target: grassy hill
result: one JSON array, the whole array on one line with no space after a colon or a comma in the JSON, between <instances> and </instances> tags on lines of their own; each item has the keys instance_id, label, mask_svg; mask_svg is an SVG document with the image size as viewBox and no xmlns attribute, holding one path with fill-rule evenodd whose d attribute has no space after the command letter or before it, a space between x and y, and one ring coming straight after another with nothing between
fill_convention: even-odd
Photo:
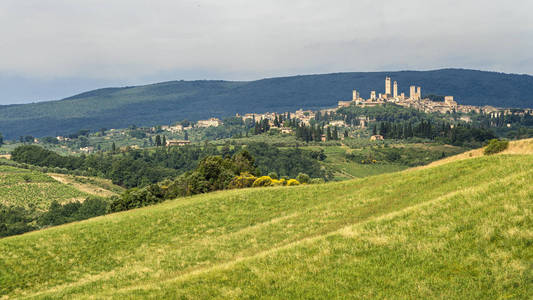
<instances>
[{"instance_id":1,"label":"grassy hill","mask_svg":"<svg viewBox=\"0 0 533 300\"><path fill-rule=\"evenodd\" d=\"M113 195L120 192L120 188L112 184L107 180L77 176L60 174L48 174L37 171L29 170L10 166L0 165L0 203L11 206L34 207L40 210L47 210L52 202L56 201L62 204L72 201L82 201L91 195L106 197Z\"/></svg>"},{"instance_id":2,"label":"grassy hill","mask_svg":"<svg viewBox=\"0 0 533 300\"><path fill-rule=\"evenodd\" d=\"M445 69L431 71L371 72L360 72L284 77L245 82L213 81L174 81L141 86L99 89L61 100L29 104L0 106L0 130L8 139L17 138L21 135L46 136L72 133L80 129L121 128L134 124L140 126L166 124L184 119L195 120L212 116L223 117L238 113L276 111L293 111L300 108L312 109L335 106L338 100L351 98L351 92L355 87L364 96L368 96L371 90L384 90L384 76L391 76L398 81L400 92L408 93L409 84L422 86L423 94L454 95L460 104L489 105L511 107L533 107L533 76L458 69Z\"/></svg>"},{"instance_id":3,"label":"grassy hill","mask_svg":"<svg viewBox=\"0 0 533 300\"><path fill-rule=\"evenodd\" d=\"M0 240L0 296L37 298L98 298L111 297L119 299L135 297L170 298L328 298L514 298L529 298L533 296L532 248L533 154L504 154L459 160L436 166L320 185L225 191L174 200L155 206L105 216Z\"/></svg>"}]
</instances>

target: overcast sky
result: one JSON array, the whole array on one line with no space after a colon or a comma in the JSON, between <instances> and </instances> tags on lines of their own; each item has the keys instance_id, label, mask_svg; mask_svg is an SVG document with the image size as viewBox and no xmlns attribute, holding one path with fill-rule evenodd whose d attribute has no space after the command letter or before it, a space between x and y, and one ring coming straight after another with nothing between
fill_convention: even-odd
<instances>
[{"instance_id":1,"label":"overcast sky","mask_svg":"<svg viewBox=\"0 0 533 300\"><path fill-rule=\"evenodd\" d=\"M211 79L248 80L269 77L302 74L358 71L421 70L454 67L533 74L533 0L498 1L464 0L405 0L401 1L359 0L273 0L269 1L237 0L74 0L0 0L0 104L29 102L63 98L82 91L107 86L117 86L183 79Z\"/></svg>"}]
</instances>

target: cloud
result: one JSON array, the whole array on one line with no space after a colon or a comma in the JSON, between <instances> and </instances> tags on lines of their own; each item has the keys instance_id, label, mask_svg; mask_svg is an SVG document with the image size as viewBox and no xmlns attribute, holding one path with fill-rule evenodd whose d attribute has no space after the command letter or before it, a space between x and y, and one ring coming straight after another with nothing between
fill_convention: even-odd
<instances>
[{"instance_id":1,"label":"cloud","mask_svg":"<svg viewBox=\"0 0 533 300\"><path fill-rule=\"evenodd\" d=\"M443 67L463 67L522 73L533 73L533 65L529 56L533 45L533 22L529 21L529 12L533 11L533 1L517 0L512 2L494 1L435 1L407 0L403 1L331 0L296 1L184 0L176 1L150 0L76 0L2 0L0 7L0 74L48 80L70 78L83 78L123 83L180 78L221 76L225 79L250 79L289 74L346 71L367 71L391 69L429 69Z\"/></svg>"}]
</instances>

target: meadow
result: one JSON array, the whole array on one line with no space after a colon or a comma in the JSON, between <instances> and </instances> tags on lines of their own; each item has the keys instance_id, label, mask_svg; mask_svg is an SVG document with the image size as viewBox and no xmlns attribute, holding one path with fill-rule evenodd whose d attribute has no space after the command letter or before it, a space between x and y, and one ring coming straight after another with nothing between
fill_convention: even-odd
<instances>
[{"instance_id":1,"label":"meadow","mask_svg":"<svg viewBox=\"0 0 533 300\"><path fill-rule=\"evenodd\" d=\"M8 297L49 298L183 298L187 299L210 298L442 298L478 299L483 298L529 298L533 297L532 248L533 155L516 155L485 156L455 161L440 165L327 184L224 191L173 200L154 206L105 216L0 240L0 294Z\"/></svg>"},{"instance_id":2,"label":"meadow","mask_svg":"<svg viewBox=\"0 0 533 300\"><path fill-rule=\"evenodd\" d=\"M348 139L341 145L317 145L301 147L299 148L317 151L323 150L327 158L320 163L333 174L333 180L337 181L350 179L359 178L404 170L413 165L427 164L437 159L444 153L445 156L452 156L465 151L465 148L434 143L410 143L372 142L361 139ZM384 156L378 157L376 153L389 151L393 149L399 149L397 158L393 161L383 160ZM359 156L365 157L372 156L379 160L374 163L361 163L360 159L354 159Z\"/></svg>"}]
</instances>

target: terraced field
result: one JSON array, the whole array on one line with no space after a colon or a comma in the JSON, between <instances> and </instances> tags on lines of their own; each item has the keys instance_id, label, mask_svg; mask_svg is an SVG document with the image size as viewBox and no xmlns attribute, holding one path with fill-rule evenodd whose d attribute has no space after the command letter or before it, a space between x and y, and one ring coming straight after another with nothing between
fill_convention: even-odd
<instances>
[{"instance_id":1,"label":"terraced field","mask_svg":"<svg viewBox=\"0 0 533 300\"><path fill-rule=\"evenodd\" d=\"M415 169L352 180L318 185L225 191L174 200L155 206L105 216L0 240L0 295L16 298L189 298L272 298L281 299L304 298L377 298L532 299L533 292L533 155L513 154L458 160L432 167Z\"/></svg>"}]
</instances>

